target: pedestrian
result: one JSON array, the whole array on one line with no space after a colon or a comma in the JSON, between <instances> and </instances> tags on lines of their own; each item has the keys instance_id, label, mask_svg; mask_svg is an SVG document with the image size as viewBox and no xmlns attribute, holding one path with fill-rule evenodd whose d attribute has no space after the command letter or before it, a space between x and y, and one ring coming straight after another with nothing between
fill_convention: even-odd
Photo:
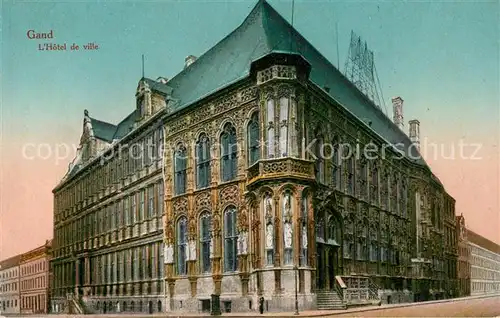
<instances>
[{"instance_id":1,"label":"pedestrian","mask_svg":"<svg viewBox=\"0 0 500 318\"><path fill-rule=\"evenodd\" d=\"M260 314L263 314L264 308L264 297L261 296L259 300L259 310Z\"/></svg>"}]
</instances>

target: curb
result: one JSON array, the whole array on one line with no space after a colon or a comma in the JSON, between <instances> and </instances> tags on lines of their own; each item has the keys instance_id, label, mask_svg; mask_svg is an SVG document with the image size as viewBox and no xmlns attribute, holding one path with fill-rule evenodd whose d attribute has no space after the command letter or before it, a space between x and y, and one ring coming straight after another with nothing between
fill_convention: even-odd
<instances>
[{"instance_id":1,"label":"curb","mask_svg":"<svg viewBox=\"0 0 500 318\"><path fill-rule=\"evenodd\" d=\"M478 299L496 297L500 297L500 294L487 294L483 295L471 296L465 297L455 298L440 300L406 303L402 304L386 305L378 306L375 307L369 306L357 309L336 312L328 313L327 316L331 316L352 313L371 311L386 310L394 308L402 308L406 307L427 305L443 303L452 302L464 301Z\"/></svg>"}]
</instances>

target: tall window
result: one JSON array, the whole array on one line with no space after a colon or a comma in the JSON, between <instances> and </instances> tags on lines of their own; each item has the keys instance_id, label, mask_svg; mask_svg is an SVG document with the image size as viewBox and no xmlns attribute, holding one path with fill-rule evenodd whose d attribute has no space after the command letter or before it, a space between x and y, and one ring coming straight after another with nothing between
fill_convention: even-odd
<instances>
[{"instance_id":1,"label":"tall window","mask_svg":"<svg viewBox=\"0 0 500 318\"><path fill-rule=\"evenodd\" d=\"M161 180L158 184L158 188L157 186L158 192L158 209L157 213L159 216L163 215L164 211L163 212L164 206L164 187L163 180Z\"/></svg>"},{"instance_id":2,"label":"tall window","mask_svg":"<svg viewBox=\"0 0 500 318\"><path fill-rule=\"evenodd\" d=\"M280 118L279 122L280 126L279 143L279 155L284 157L289 155L289 135L288 137L289 115L290 109L289 105L290 99L286 97L280 97Z\"/></svg>"},{"instance_id":3,"label":"tall window","mask_svg":"<svg viewBox=\"0 0 500 318\"><path fill-rule=\"evenodd\" d=\"M133 224L135 224L137 221L137 207L136 199L137 201L137 196L134 192L131 197L131 215Z\"/></svg>"},{"instance_id":4,"label":"tall window","mask_svg":"<svg viewBox=\"0 0 500 318\"><path fill-rule=\"evenodd\" d=\"M300 240L301 244L300 265L302 266L306 266L308 262L308 230L307 232L308 226L308 194L305 190L302 194L301 205L301 233Z\"/></svg>"},{"instance_id":5,"label":"tall window","mask_svg":"<svg viewBox=\"0 0 500 318\"><path fill-rule=\"evenodd\" d=\"M316 145L315 149L316 163L316 181L322 183L324 183L324 179L325 173L324 172L325 163L324 159L322 155L324 143L323 136L318 133L316 135Z\"/></svg>"},{"instance_id":6,"label":"tall window","mask_svg":"<svg viewBox=\"0 0 500 318\"><path fill-rule=\"evenodd\" d=\"M360 185L359 193L361 198L366 198L367 192L367 164L366 160L363 158L359 161L360 165L360 174L359 187Z\"/></svg>"},{"instance_id":7,"label":"tall window","mask_svg":"<svg viewBox=\"0 0 500 318\"><path fill-rule=\"evenodd\" d=\"M250 121L247 128L248 139L248 143L249 155L248 154L249 162L249 166L251 165L260 159L260 139L259 116L259 112L254 112L251 117Z\"/></svg>"},{"instance_id":8,"label":"tall window","mask_svg":"<svg viewBox=\"0 0 500 318\"><path fill-rule=\"evenodd\" d=\"M153 217L154 213L154 186L150 186L148 189L148 214L147 212L148 219Z\"/></svg>"},{"instance_id":9,"label":"tall window","mask_svg":"<svg viewBox=\"0 0 500 318\"><path fill-rule=\"evenodd\" d=\"M266 113L267 123L266 125L267 129L267 138L266 142L267 152L267 158L274 158L275 156L275 131L274 124L275 120L274 107L274 100L271 98L267 100L267 115Z\"/></svg>"},{"instance_id":10,"label":"tall window","mask_svg":"<svg viewBox=\"0 0 500 318\"><path fill-rule=\"evenodd\" d=\"M371 186L370 184L371 192L371 201L376 204L378 204L378 168L375 162L373 160L371 163Z\"/></svg>"},{"instance_id":11,"label":"tall window","mask_svg":"<svg viewBox=\"0 0 500 318\"><path fill-rule=\"evenodd\" d=\"M210 182L210 146L208 138L205 134L201 134L197 142L196 147L196 155L197 155L196 159L197 169L196 173L197 179L197 189L208 187Z\"/></svg>"},{"instance_id":12,"label":"tall window","mask_svg":"<svg viewBox=\"0 0 500 318\"><path fill-rule=\"evenodd\" d=\"M335 189L340 190L341 188L341 172L340 155L339 146L337 142L333 147L332 160L332 184Z\"/></svg>"},{"instance_id":13,"label":"tall window","mask_svg":"<svg viewBox=\"0 0 500 318\"><path fill-rule=\"evenodd\" d=\"M355 174L354 176L355 168L355 163L354 156L352 153L347 160L347 190L348 194L349 194L353 195L355 190Z\"/></svg>"},{"instance_id":14,"label":"tall window","mask_svg":"<svg viewBox=\"0 0 500 318\"><path fill-rule=\"evenodd\" d=\"M184 145L180 144L177 147L174 158L174 167L175 173L174 186L176 195L184 194L186 191L187 177L186 179L187 163L187 151Z\"/></svg>"},{"instance_id":15,"label":"tall window","mask_svg":"<svg viewBox=\"0 0 500 318\"><path fill-rule=\"evenodd\" d=\"M145 189L141 189L143 190L140 190L140 194L139 209L139 221L143 221L144 219L145 200Z\"/></svg>"},{"instance_id":16,"label":"tall window","mask_svg":"<svg viewBox=\"0 0 500 318\"><path fill-rule=\"evenodd\" d=\"M273 214L274 207L274 203L272 197L270 193L266 193L264 199L264 214L266 222L265 237L266 264L268 266L273 266L274 262L274 246L275 242L274 221L274 212Z\"/></svg>"},{"instance_id":17,"label":"tall window","mask_svg":"<svg viewBox=\"0 0 500 318\"><path fill-rule=\"evenodd\" d=\"M211 219L209 212L204 212L200 217L200 262L201 273L205 273L210 272L211 268L210 255L210 245L211 237L210 233Z\"/></svg>"},{"instance_id":18,"label":"tall window","mask_svg":"<svg viewBox=\"0 0 500 318\"><path fill-rule=\"evenodd\" d=\"M233 272L237 270L237 241L236 218L236 208L230 207L225 210L224 215L224 271L229 272Z\"/></svg>"},{"instance_id":19,"label":"tall window","mask_svg":"<svg viewBox=\"0 0 500 318\"><path fill-rule=\"evenodd\" d=\"M395 213L399 212L397 211L398 187L398 180L395 174L391 179L392 180L391 189L391 210Z\"/></svg>"},{"instance_id":20,"label":"tall window","mask_svg":"<svg viewBox=\"0 0 500 318\"><path fill-rule=\"evenodd\" d=\"M221 135L221 170L222 181L229 181L235 179L237 175L237 164L238 150L236 136L236 129L232 124L228 123L224 127L223 133Z\"/></svg>"},{"instance_id":21,"label":"tall window","mask_svg":"<svg viewBox=\"0 0 500 318\"><path fill-rule=\"evenodd\" d=\"M408 197L406 180L402 180L401 182L400 189L400 207L402 216L405 217L407 216L407 203Z\"/></svg>"},{"instance_id":22,"label":"tall window","mask_svg":"<svg viewBox=\"0 0 500 318\"><path fill-rule=\"evenodd\" d=\"M187 217L181 217L177 223L177 275L186 275L187 271L187 250L188 246L187 233Z\"/></svg>"}]
</instances>

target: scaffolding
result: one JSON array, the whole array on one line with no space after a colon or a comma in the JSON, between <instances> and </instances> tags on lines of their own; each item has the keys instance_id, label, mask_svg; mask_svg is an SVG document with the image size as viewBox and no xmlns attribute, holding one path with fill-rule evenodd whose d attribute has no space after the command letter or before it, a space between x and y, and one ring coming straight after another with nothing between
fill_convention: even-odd
<instances>
[{"instance_id":1,"label":"scaffolding","mask_svg":"<svg viewBox=\"0 0 500 318\"><path fill-rule=\"evenodd\" d=\"M351 37L349 49L345 65L345 70L344 75L381 110L387 115L387 108L384 101L383 95L381 90L380 83L376 70L373 51L369 50L367 43L362 41L361 37L355 34L354 31L351 31Z\"/></svg>"}]
</instances>

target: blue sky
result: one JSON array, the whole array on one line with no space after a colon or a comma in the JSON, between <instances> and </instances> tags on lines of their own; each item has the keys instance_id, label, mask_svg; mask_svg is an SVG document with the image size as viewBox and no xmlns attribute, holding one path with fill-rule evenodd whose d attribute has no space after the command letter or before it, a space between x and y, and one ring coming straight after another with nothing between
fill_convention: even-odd
<instances>
[{"instance_id":1,"label":"blue sky","mask_svg":"<svg viewBox=\"0 0 500 318\"><path fill-rule=\"evenodd\" d=\"M3 0L2 7L1 87L2 91L1 135L2 149L0 184L0 216L4 234L2 238L35 246L51 235L52 189L66 171L68 161L58 165L45 161L28 162L21 160L20 145L27 143L78 143L81 134L84 109L88 109L92 117L115 123L119 122L134 109L136 85L141 76L141 55L145 53L145 76L155 79L159 76L171 78L183 68L185 57L191 54L199 56L241 24L257 1L25 1ZM302 1L296 0L294 26L335 65L339 59L343 71L352 29L364 38L375 55L375 62L389 114L392 119L390 97L401 95L405 101L403 120L420 119L422 136L441 143L454 144L460 139L482 143L485 160L479 162L443 161L431 164L449 191L457 200L457 213L463 212L473 229L480 230L486 220L492 220L484 231L488 237L499 242L498 159L500 86L499 79L500 5L497 1ZM53 43L67 43L68 51L54 52L37 51L38 44L46 41L29 40L25 34L31 29L41 32L53 31ZM291 18L291 1L268 0L270 4L287 19ZM82 45L93 41L100 46L98 51L69 51L71 43ZM20 252L13 247L7 254ZM31 233L31 238L18 233ZM338 23L338 42L335 36Z\"/></svg>"}]
</instances>

